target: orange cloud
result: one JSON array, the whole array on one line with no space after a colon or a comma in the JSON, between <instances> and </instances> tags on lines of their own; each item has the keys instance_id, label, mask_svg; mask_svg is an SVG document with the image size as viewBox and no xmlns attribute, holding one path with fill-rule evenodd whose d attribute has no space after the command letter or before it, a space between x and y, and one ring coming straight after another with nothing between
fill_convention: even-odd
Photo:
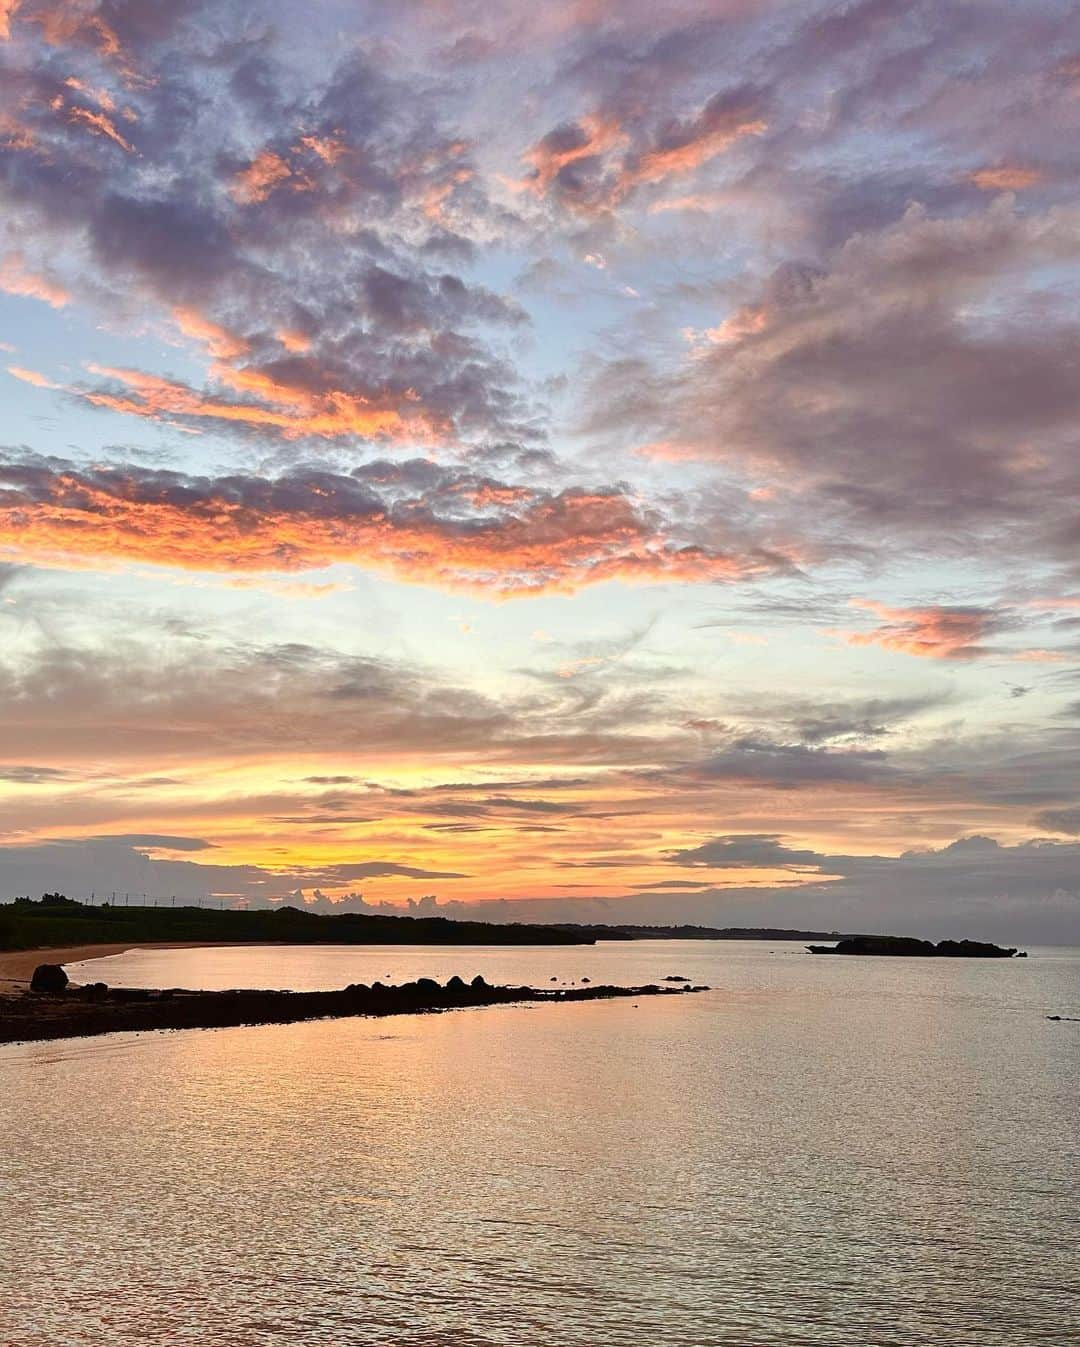
<instances>
[{"instance_id":1,"label":"orange cloud","mask_svg":"<svg viewBox=\"0 0 1080 1347\"><path fill-rule=\"evenodd\" d=\"M581 118L571 130L577 134L570 135L551 133L529 149L521 158L533 169L524 182L514 185L520 188L527 188L539 195L545 195L556 177L564 167L586 158L600 156L628 140L615 119L593 114Z\"/></svg>"},{"instance_id":2,"label":"orange cloud","mask_svg":"<svg viewBox=\"0 0 1080 1347\"><path fill-rule=\"evenodd\" d=\"M43 274L31 270L26 267L22 252L9 252L0 259L0 289L10 294L37 299L55 308L64 307L70 300L70 293L63 287Z\"/></svg>"},{"instance_id":3,"label":"orange cloud","mask_svg":"<svg viewBox=\"0 0 1080 1347\"><path fill-rule=\"evenodd\" d=\"M21 0L0 0L0 41L8 41L11 37L11 24L20 6Z\"/></svg>"},{"instance_id":4,"label":"orange cloud","mask_svg":"<svg viewBox=\"0 0 1080 1347\"><path fill-rule=\"evenodd\" d=\"M286 182L290 182L291 190L309 190L312 184L307 178L295 178L294 171L284 158L271 150L262 150L247 167L235 175L229 189L234 200L241 204L253 204L266 200L276 188Z\"/></svg>"},{"instance_id":5,"label":"orange cloud","mask_svg":"<svg viewBox=\"0 0 1080 1347\"><path fill-rule=\"evenodd\" d=\"M736 119L709 129L696 129L680 142L669 146L655 148L642 155L635 166L626 173L625 186L656 182L670 176L690 172L727 150L736 140L748 135L762 135L767 128L767 123L759 118L749 118L744 120Z\"/></svg>"},{"instance_id":6,"label":"orange cloud","mask_svg":"<svg viewBox=\"0 0 1080 1347\"><path fill-rule=\"evenodd\" d=\"M104 137L112 141L128 153L136 153L134 146L120 133L113 122L104 112L78 107L71 107L68 112L69 121L86 126L93 133Z\"/></svg>"},{"instance_id":7,"label":"orange cloud","mask_svg":"<svg viewBox=\"0 0 1080 1347\"><path fill-rule=\"evenodd\" d=\"M13 365L7 367L8 374L21 381L39 388L54 389L60 387L40 373L36 371Z\"/></svg>"},{"instance_id":8,"label":"orange cloud","mask_svg":"<svg viewBox=\"0 0 1080 1347\"><path fill-rule=\"evenodd\" d=\"M769 321L768 309L762 305L749 305L742 307L714 328L706 329L703 335L710 343L724 345L741 341L748 337L764 331Z\"/></svg>"},{"instance_id":9,"label":"orange cloud","mask_svg":"<svg viewBox=\"0 0 1080 1347\"><path fill-rule=\"evenodd\" d=\"M212 370L220 382L263 399L263 403L231 401L206 395L174 381L130 369L90 366L90 371L124 386L129 393L119 394L101 390L83 391L81 395L93 405L154 420L170 417L208 419L276 430L287 440L311 436L327 439L354 435L432 443L448 430L443 421L410 404L406 414L398 408L409 401L408 396L391 399L385 395L367 396L336 390L320 393L284 384L256 369L235 370L219 363Z\"/></svg>"},{"instance_id":10,"label":"orange cloud","mask_svg":"<svg viewBox=\"0 0 1080 1347\"><path fill-rule=\"evenodd\" d=\"M17 150L32 150L36 144L36 139L32 130L18 121L7 112L0 111L0 142L9 148Z\"/></svg>"},{"instance_id":11,"label":"orange cloud","mask_svg":"<svg viewBox=\"0 0 1080 1347\"><path fill-rule=\"evenodd\" d=\"M1004 165L996 167L987 167L968 174L968 180L982 191L1019 191L1030 187L1041 181L1043 175L1039 170L1015 165Z\"/></svg>"},{"instance_id":12,"label":"orange cloud","mask_svg":"<svg viewBox=\"0 0 1080 1347\"><path fill-rule=\"evenodd\" d=\"M995 629L996 617L992 610L970 607L953 607L895 608L869 600L854 599L852 606L871 612L885 620L885 624L868 633L841 633L848 644L855 646L878 645L886 649L918 657L951 660L975 658L988 652L978 642Z\"/></svg>"},{"instance_id":13,"label":"orange cloud","mask_svg":"<svg viewBox=\"0 0 1080 1347\"><path fill-rule=\"evenodd\" d=\"M334 135L321 137L313 135L307 135L300 138L298 148L306 149L317 156L328 166L332 166L347 153L348 147L338 133Z\"/></svg>"},{"instance_id":14,"label":"orange cloud","mask_svg":"<svg viewBox=\"0 0 1080 1347\"><path fill-rule=\"evenodd\" d=\"M220 360L234 359L246 355L250 349L246 340L208 319L193 308L178 306L172 310L173 320L184 335L204 344L211 355Z\"/></svg>"},{"instance_id":15,"label":"orange cloud","mask_svg":"<svg viewBox=\"0 0 1080 1347\"><path fill-rule=\"evenodd\" d=\"M115 102L110 93L105 90L92 88L76 77L72 76L64 80L65 86L91 99L107 112L115 111Z\"/></svg>"},{"instance_id":16,"label":"orange cloud","mask_svg":"<svg viewBox=\"0 0 1080 1347\"><path fill-rule=\"evenodd\" d=\"M275 333L275 337L286 350L294 354L303 354L310 350L312 343L311 337L307 334L296 329L286 328L278 328Z\"/></svg>"},{"instance_id":17,"label":"orange cloud","mask_svg":"<svg viewBox=\"0 0 1080 1347\"><path fill-rule=\"evenodd\" d=\"M51 46L62 46L70 44L89 45L105 58L120 62L124 55L118 33L101 13L102 6L98 0L53 0L51 3L36 7L26 15L27 19L40 25L44 40Z\"/></svg>"},{"instance_id":18,"label":"orange cloud","mask_svg":"<svg viewBox=\"0 0 1080 1347\"><path fill-rule=\"evenodd\" d=\"M370 487L351 477L324 474L268 479L231 477L218 484L137 469L57 470L10 465L0 470L0 554L64 565L111 567L120 562L142 562L204 572L297 572L343 562L390 573L399 578L487 596L569 593L603 581L649 582L733 580L775 569L776 561L675 544L625 496L568 489L555 495L540 493L502 513L440 516L424 495L384 505Z\"/></svg>"},{"instance_id":19,"label":"orange cloud","mask_svg":"<svg viewBox=\"0 0 1080 1347\"><path fill-rule=\"evenodd\" d=\"M615 119L595 113L572 124L556 128L522 155L533 170L523 182L509 184L517 190L528 189L541 197L558 187L566 205L587 213L608 210L622 202L634 188L691 172L722 153L743 136L762 134L767 128L752 99L719 96L711 100L689 121L672 123L642 146L626 152L632 136ZM592 183L567 184L557 180L564 167L589 159L599 160ZM706 197L686 197L658 209L689 208L689 204L699 205Z\"/></svg>"}]
</instances>

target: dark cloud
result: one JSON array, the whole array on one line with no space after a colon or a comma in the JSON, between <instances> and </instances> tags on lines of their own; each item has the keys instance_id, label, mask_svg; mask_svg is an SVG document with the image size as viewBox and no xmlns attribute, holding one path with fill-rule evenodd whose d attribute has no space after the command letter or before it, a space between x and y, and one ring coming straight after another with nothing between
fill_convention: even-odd
<instances>
[{"instance_id":1,"label":"dark cloud","mask_svg":"<svg viewBox=\"0 0 1080 1347\"><path fill-rule=\"evenodd\" d=\"M982 938L1013 943L1075 943L1080 920L1080 844L1034 841L1005 846L984 836L970 836L936 849L907 852L899 856L836 856L791 849L794 854L812 855L831 878L823 882L793 882L783 887L701 887L693 893L670 892L672 884L653 884L647 891L604 898L544 899L480 903L458 900L410 904L410 911L464 918L480 916L489 920L565 921L611 923L737 925L910 934L933 938ZM774 869L777 853L789 850L780 838L769 837L748 843L748 855L758 854L763 864ZM377 905L365 905L369 911L387 910Z\"/></svg>"},{"instance_id":2,"label":"dark cloud","mask_svg":"<svg viewBox=\"0 0 1080 1347\"><path fill-rule=\"evenodd\" d=\"M819 870L826 857L809 850L792 849L781 843L778 835L754 834L737 834L715 838L697 847L672 851L667 857L673 864L711 868L762 868L791 870L797 872Z\"/></svg>"},{"instance_id":3,"label":"dark cloud","mask_svg":"<svg viewBox=\"0 0 1080 1347\"><path fill-rule=\"evenodd\" d=\"M867 781L886 778L893 771L882 750L862 748L819 749L804 744L775 742L760 738L744 737L736 740L728 747L705 758L692 771L696 777L710 779L727 779L766 783L782 789L794 789L810 783Z\"/></svg>"},{"instance_id":4,"label":"dark cloud","mask_svg":"<svg viewBox=\"0 0 1080 1347\"><path fill-rule=\"evenodd\" d=\"M1033 821L1037 826L1051 832L1061 833L1080 837L1080 805L1069 807L1043 810L1036 815Z\"/></svg>"},{"instance_id":5,"label":"dark cloud","mask_svg":"<svg viewBox=\"0 0 1080 1347\"><path fill-rule=\"evenodd\" d=\"M191 852L204 851L213 848L214 844L199 838L153 834L109 834L88 838L88 842L112 843L117 845L130 847L136 850L161 850Z\"/></svg>"},{"instance_id":6,"label":"dark cloud","mask_svg":"<svg viewBox=\"0 0 1080 1347\"><path fill-rule=\"evenodd\" d=\"M995 322L976 320L973 310L1001 299L1000 285L1027 267L1075 260L1080 252L1080 218L1066 210L1035 216L1001 203L961 218L934 219L916 206L878 235L855 236L834 254L830 270L798 299L749 305L717 330L715 342L674 385L612 364L597 387L606 428L619 416L654 437L695 445L701 456L765 474L783 498L786 473L798 482L804 535L815 539L815 521L884 543L902 536L944 556L974 542L1018 547L1023 553L1064 554L1066 531L1064 504L1079 486L1066 432L1080 410L1070 364L1077 335L1065 315L1028 319L1016 290Z\"/></svg>"},{"instance_id":7,"label":"dark cloud","mask_svg":"<svg viewBox=\"0 0 1080 1347\"><path fill-rule=\"evenodd\" d=\"M113 891L188 901L220 897L252 905L291 898L299 891L323 887L336 888L358 880L391 877L452 880L466 877L455 872L427 870L393 861L380 860L276 871L253 865L220 865L150 857L148 850L195 850L199 847L181 845L198 839L99 837L0 847L0 902L28 892L61 891L72 897L102 896Z\"/></svg>"},{"instance_id":8,"label":"dark cloud","mask_svg":"<svg viewBox=\"0 0 1080 1347\"><path fill-rule=\"evenodd\" d=\"M21 765L0 766L0 781L21 785L51 785L70 779L73 774L66 769L41 766Z\"/></svg>"}]
</instances>

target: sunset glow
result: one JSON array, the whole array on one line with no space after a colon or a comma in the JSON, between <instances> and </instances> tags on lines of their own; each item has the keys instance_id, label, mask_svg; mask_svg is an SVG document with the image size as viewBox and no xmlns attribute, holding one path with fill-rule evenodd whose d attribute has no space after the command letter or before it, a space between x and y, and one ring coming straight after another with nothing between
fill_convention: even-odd
<instances>
[{"instance_id":1,"label":"sunset glow","mask_svg":"<svg viewBox=\"0 0 1080 1347\"><path fill-rule=\"evenodd\" d=\"M1055 4L915 7L772 3L403 4L219 5L0 0L0 369L5 423L0 462L0 898L51 889L365 909L435 900L464 915L505 899L528 917L896 929L986 913L991 936L1029 918L1064 939L1080 904L1077 338L1080 214L1075 198L1080 30Z\"/></svg>"}]
</instances>

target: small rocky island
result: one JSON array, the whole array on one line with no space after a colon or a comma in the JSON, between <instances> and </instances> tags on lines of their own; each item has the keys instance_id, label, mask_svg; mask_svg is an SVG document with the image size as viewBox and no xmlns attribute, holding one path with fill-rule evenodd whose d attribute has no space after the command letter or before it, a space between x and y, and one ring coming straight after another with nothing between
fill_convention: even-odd
<instances>
[{"instance_id":1,"label":"small rocky island","mask_svg":"<svg viewBox=\"0 0 1080 1347\"><path fill-rule=\"evenodd\" d=\"M808 950L814 954L862 955L920 957L996 958L1028 957L1014 948L1004 948L991 943L968 940L943 940L937 943L910 937L860 935L843 938L835 945L808 945Z\"/></svg>"},{"instance_id":2,"label":"small rocky island","mask_svg":"<svg viewBox=\"0 0 1080 1347\"><path fill-rule=\"evenodd\" d=\"M83 986L70 984L62 965L45 963L36 969L28 991L0 999L0 1043L60 1039L126 1031L204 1028L290 1023L314 1019L405 1014L528 1002L561 1003L644 996L672 996L710 990L703 986L662 987L654 984L632 987L605 985L553 990L488 984L481 975L468 982L454 975L444 985L428 977L399 985L353 984L336 991L302 992L263 990L200 991L111 988L100 982Z\"/></svg>"}]
</instances>

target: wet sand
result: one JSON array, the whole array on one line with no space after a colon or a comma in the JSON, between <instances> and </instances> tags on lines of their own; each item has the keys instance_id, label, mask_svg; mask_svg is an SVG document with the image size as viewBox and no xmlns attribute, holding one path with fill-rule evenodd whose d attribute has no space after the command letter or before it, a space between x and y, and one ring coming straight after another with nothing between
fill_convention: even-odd
<instances>
[{"instance_id":1,"label":"wet sand","mask_svg":"<svg viewBox=\"0 0 1080 1347\"><path fill-rule=\"evenodd\" d=\"M221 942L145 942L132 945L131 941L122 943L92 944L58 947L48 947L0 952L0 993L23 991L28 985L35 969L39 964L48 963L65 965L119 954L135 948L188 948L215 947Z\"/></svg>"}]
</instances>

